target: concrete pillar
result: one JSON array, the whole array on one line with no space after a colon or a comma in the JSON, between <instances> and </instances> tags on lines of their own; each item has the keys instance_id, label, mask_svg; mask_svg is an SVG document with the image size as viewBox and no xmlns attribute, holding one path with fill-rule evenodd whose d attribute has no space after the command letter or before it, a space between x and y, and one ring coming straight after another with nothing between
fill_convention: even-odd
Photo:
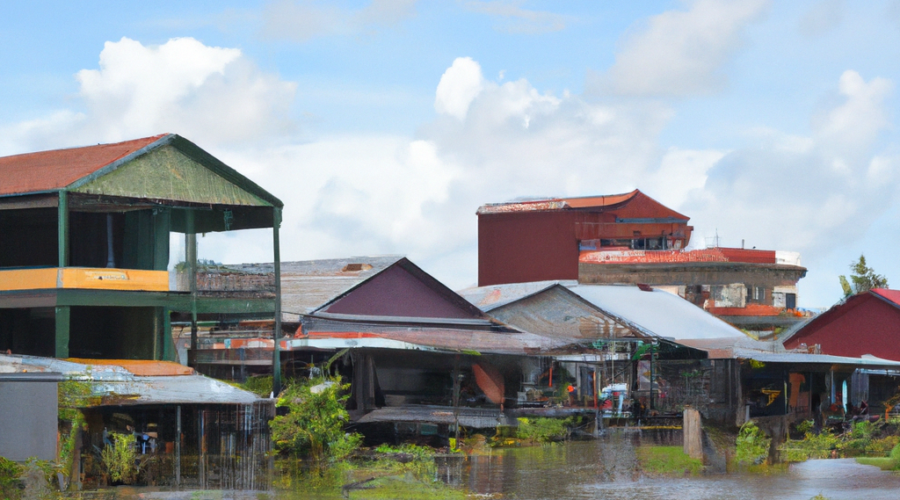
<instances>
[{"instance_id":1,"label":"concrete pillar","mask_svg":"<svg viewBox=\"0 0 900 500\"><path fill-rule=\"evenodd\" d=\"M695 409L686 407L683 412L683 452L692 458L699 459L703 459L702 440L702 430L700 413Z\"/></svg>"}]
</instances>

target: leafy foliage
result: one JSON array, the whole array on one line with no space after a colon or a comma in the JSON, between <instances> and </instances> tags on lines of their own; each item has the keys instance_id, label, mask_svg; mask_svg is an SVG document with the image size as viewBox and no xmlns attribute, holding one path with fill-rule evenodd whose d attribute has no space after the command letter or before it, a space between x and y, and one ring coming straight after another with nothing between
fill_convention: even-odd
<instances>
[{"instance_id":1,"label":"leafy foliage","mask_svg":"<svg viewBox=\"0 0 900 500\"><path fill-rule=\"evenodd\" d=\"M375 451L378 453L390 455L399 455L417 460L429 460L433 459L435 453L433 449L423 446L419 446L411 443L407 443L399 446L392 446L388 444L383 444L377 447Z\"/></svg>"},{"instance_id":2,"label":"leafy foliage","mask_svg":"<svg viewBox=\"0 0 900 500\"><path fill-rule=\"evenodd\" d=\"M752 421L750 421L741 426L736 442L735 460L740 464L751 465L758 465L764 462L768 456L771 439L764 434Z\"/></svg>"},{"instance_id":3,"label":"leafy foliage","mask_svg":"<svg viewBox=\"0 0 900 500\"><path fill-rule=\"evenodd\" d=\"M58 407L59 409L58 418L63 421L73 422L81 417L80 408L91 406L94 402L91 385L88 383L70 380L66 380L58 384Z\"/></svg>"},{"instance_id":4,"label":"leafy foliage","mask_svg":"<svg viewBox=\"0 0 900 500\"><path fill-rule=\"evenodd\" d=\"M20 487L21 483L20 479L24 470L20 465L13 461L0 457L0 497L8 499L16 499L20 497Z\"/></svg>"},{"instance_id":5,"label":"leafy foliage","mask_svg":"<svg viewBox=\"0 0 900 500\"><path fill-rule=\"evenodd\" d=\"M101 462L109 478L112 482L121 482L126 484L130 484L134 481L137 471L135 465L135 460L137 457L137 451L135 446L136 440L132 434L126 434L110 433L112 444L105 446L101 453Z\"/></svg>"},{"instance_id":6,"label":"leafy foliage","mask_svg":"<svg viewBox=\"0 0 900 500\"><path fill-rule=\"evenodd\" d=\"M517 438L531 442L548 442L563 439L568 436L568 427L573 421L571 417L566 419L548 418L523 418L518 418Z\"/></svg>"},{"instance_id":7,"label":"leafy foliage","mask_svg":"<svg viewBox=\"0 0 900 500\"><path fill-rule=\"evenodd\" d=\"M261 397L269 397L273 389L273 376L259 376L255 377L249 377L240 387L254 393Z\"/></svg>"},{"instance_id":8,"label":"leafy foliage","mask_svg":"<svg viewBox=\"0 0 900 500\"><path fill-rule=\"evenodd\" d=\"M308 456L316 460L329 458L339 460L349 455L359 447L362 439L360 434L344 433L344 426L349 420L349 415L344 405L350 384L341 384L339 377L333 379L317 378L288 385L281 394L276 406L288 408L289 414L275 417L270 424L273 439L278 450L283 453Z\"/></svg>"},{"instance_id":9,"label":"leafy foliage","mask_svg":"<svg viewBox=\"0 0 900 500\"><path fill-rule=\"evenodd\" d=\"M803 440L790 440L783 444L780 449L783 459L789 462L800 462L810 459L820 459L829 458L833 450L839 450L843 449L844 445L841 440L840 436L834 435L830 430L826 429L817 434L810 430L806 430Z\"/></svg>"},{"instance_id":10,"label":"leafy foliage","mask_svg":"<svg viewBox=\"0 0 900 500\"><path fill-rule=\"evenodd\" d=\"M888 279L883 275L879 275L871 268L867 266L864 255L860 255L859 261L850 264L851 273L849 282L845 276L841 275L839 278L845 297L863 293L875 288L888 288Z\"/></svg>"}]
</instances>

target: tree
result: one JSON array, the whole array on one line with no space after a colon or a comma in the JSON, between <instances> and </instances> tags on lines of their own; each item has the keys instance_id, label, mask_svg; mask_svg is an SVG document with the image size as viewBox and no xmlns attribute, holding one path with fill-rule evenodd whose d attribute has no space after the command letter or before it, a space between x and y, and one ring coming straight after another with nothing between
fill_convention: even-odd
<instances>
[{"instance_id":1,"label":"tree","mask_svg":"<svg viewBox=\"0 0 900 500\"><path fill-rule=\"evenodd\" d=\"M344 426L349 423L349 415L344 405L349 396L347 392L351 384L340 384L340 377L328 378L319 377L303 382L294 382L288 385L279 396L276 406L289 408L289 413L277 416L269 423L276 449L286 454L305 455L315 460L327 459L340 460L352 453L361 443L361 435L353 433L345 433Z\"/></svg>"},{"instance_id":2,"label":"tree","mask_svg":"<svg viewBox=\"0 0 900 500\"><path fill-rule=\"evenodd\" d=\"M850 282L843 274L839 278L846 298L856 294L864 293L875 288L886 288L889 286L886 276L877 274L872 268L867 266L864 255L861 255L858 262L853 263L849 266L852 272L850 276Z\"/></svg>"}]
</instances>

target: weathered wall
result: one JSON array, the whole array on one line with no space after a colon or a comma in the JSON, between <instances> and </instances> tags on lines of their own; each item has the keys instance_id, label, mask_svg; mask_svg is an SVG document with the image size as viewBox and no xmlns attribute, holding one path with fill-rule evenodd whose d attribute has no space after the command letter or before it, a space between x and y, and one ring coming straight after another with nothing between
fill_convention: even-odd
<instances>
[{"instance_id":1,"label":"weathered wall","mask_svg":"<svg viewBox=\"0 0 900 500\"><path fill-rule=\"evenodd\" d=\"M631 284L644 283L652 285L728 285L736 283L767 288L795 285L806 273L805 269L800 267L757 264L735 263L722 263L654 264L603 264L579 263L578 282L592 284Z\"/></svg>"},{"instance_id":2,"label":"weathered wall","mask_svg":"<svg viewBox=\"0 0 900 500\"><path fill-rule=\"evenodd\" d=\"M478 286L548 280L577 280L579 248L575 235L573 212L533 212L529 213L519 213L480 215L478 219L479 277Z\"/></svg>"}]
</instances>

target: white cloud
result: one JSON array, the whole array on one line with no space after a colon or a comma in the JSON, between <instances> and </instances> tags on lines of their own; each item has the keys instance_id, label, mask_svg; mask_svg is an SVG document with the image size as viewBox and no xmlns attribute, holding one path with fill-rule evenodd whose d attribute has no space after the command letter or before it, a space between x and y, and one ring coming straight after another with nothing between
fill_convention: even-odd
<instances>
[{"instance_id":1,"label":"white cloud","mask_svg":"<svg viewBox=\"0 0 900 500\"><path fill-rule=\"evenodd\" d=\"M559 31L565 29L567 17L550 12L525 9L521 7L523 1L508 1L492 0L490 1L469 1L465 3L465 8L471 11L496 17L502 21L494 27L499 31L523 34L538 34Z\"/></svg>"},{"instance_id":2,"label":"white cloud","mask_svg":"<svg viewBox=\"0 0 900 500\"><path fill-rule=\"evenodd\" d=\"M744 31L747 25L760 18L768 7L768 0L729 1L725 0L693 0L686 11L672 10L652 17L631 36L625 39L617 53L615 63L598 84L620 95L643 96L683 96L709 93L720 89L726 82L722 67L742 44Z\"/></svg>"},{"instance_id":3,"label":"white cloud","mask_svg":"<svg viewBox=\"0 0 900 500\"><path fill-rule=\"evenodd\" d=\"M453 287L472 285L477 263L475 210L482 204L527 195L580 195L629 191L659 169L666 177L665 192L687 192L703 174L717 152L669 151L661 170L657 136L671 115L671 110L657 104L633 103L626 106L591 103L567 93L559 97L541 92L524 79L501 83L485 79L477 62L461 57L448 69L437 88L436 108L443 110L436 120L422 126L416 138L372 135L331 137L307 144L286 145L261 151L217 149L216 154L280 196L286 202L282 253L285 259L318 258L344 255L405 253ZM238 257L213 258L225 262Z\"/></svg>"},{"instance_id":4,"label":"white cloud","mask_svg":"<svg viewBox=\"0 0 900 500\"><path fill-rule=\"evenodd\" d=\"M185 135L286 202L281 255L288 260L385 253L407 254L453 288L475 282L477 236L475 211L479 205L530 195L569 196L623 192L638 188L691 217L699 239L718 228L726 244L738 245L743 237L752 246L800 251L811 268L832 250L863 238L872 222L894 203L900 158L879 140L891 125L886 108L893 91L891 81L879 78L866 79L851 70L840 76L828 105L811 117L809 134L789 134L772 127L750 130L754 146L733 149L661 148L659 136L673 117L674 110L654 99L588 99L565 92L559 96L541 91L525 79L509 81L485 79L477 60L456 58L435 88L436 119L421 126L415 137L369 133L327 136L311 143L301 139L286 116L295 85L260 71L237 49L209 47L193 39L177 39L155 47L125 39L105 45L98 68L77 73L80 85L74 108L4 127L1 146L8 153L132 138L168 131ZM201 242L203 257L228 262L271 260L269 237L238 234L210 235Z\"/></svg>"},{"instance_id":5,"label":"white cloud","mask_svg":"<svg viewBox=\"0 0 900 500\"><path fill-rule=\"evenodd\" d=\"M415 5L418 0L373 0L365 7L358 9L348 9L321 2L309 0L276 0L268 4L263 11L263 19L262 36L271 39L305 42L313 38L325 36L347 36L376 33L380 30L393 27L416 15Z\"/></svg>"},{"instance_id":6,"label":"white cloud","mask_svg":"<svg viewBox=\"0 0 900 500\"><path fill-rule=\"evenodd\" d=\"M857 72L846 71L838 81L840 100L814 118L810 138L798 138L772 131L755 146L730 151L707 172L708 178L702 190L695 190L684 209L694 217L694 224L709 236L715 228L727 232L725 244L734 245L744 238L759 247L798 251L804 254L804 261L812 266L829 256L834 249L851 245L865 236L871 224L891 206L896 190L900 159L877 149L876 138L890 125L886 117L885 101L890 93L891 83L878 77L865 81Z\"/></svg>"},{"instance_id":7,"label":"white cloud","mask_svg":"<svg viewBox=\"0 0 900 500\"><path fill-rule=\"evenodd\" d=\"M843 0L821 0L810 7L799 20L798 29L802 35L812 38L817 38L823 36L838 26L843 18L844 12L844 4Z\"/></svg>"},{"instance_id":8,"label":"white cloud","mask_svg":"<svg viewBox=\"0 0 900 500\"><path fill-rule=\"evenodd\" d=\"M124 140L167 132L176 132L208 145L259 140L270 134L278 134L292 128L287 113L295 91L295 85L260 71L236 49L209 47L192 38L173 39L159 46L147 46L126 37L117 42L107 42L100 54L99 69L86 69L78 72L76 78L79 83L78 102L85 111L60 111L46 118L12 126L7 131L8 148L15 146L28 150Z\"/></svg>"},{"instance_id":9,"label":"white cloud","mask_svg":"<svg viewBox=\"0 0 900 500\"><path fill-rule=\"evenodd\" d=\"M436 90L435 108L437 112L453 116L461 120L465 118L472 100L482 91L484 83L480 65L469 57L462 57L456 59L442 76Z\"/></svg>"}]
</instances>

